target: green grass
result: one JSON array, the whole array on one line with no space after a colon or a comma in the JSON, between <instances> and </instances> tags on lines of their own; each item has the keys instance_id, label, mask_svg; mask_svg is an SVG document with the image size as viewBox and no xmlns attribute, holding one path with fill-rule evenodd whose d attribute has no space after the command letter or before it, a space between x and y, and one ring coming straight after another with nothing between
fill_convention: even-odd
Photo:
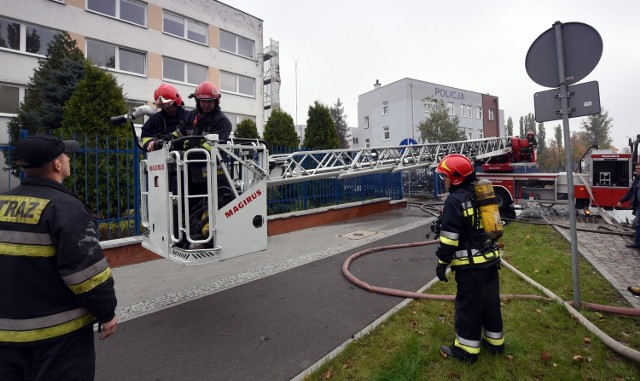
<instances>
[{"instance_id":1,"label":"green grass","mask_svg":"<svg viewBox=\"0 0 640 381\"><path fill-rule=\"evenodd\" d=\"M453 303L444 301L415 300L368 335L352 343L337 357L325 364L304 380L360 380L391 381L442 380L640 380L640 365L617 354L588 331L557 302L514 299L503 299L502 309L506 344L505 355L493 355L482 351L477 363L471 365L440 357L438 347L442 344L450 344L453 339ZM506 227L504 236L501 240L505 245L503 252L506 261L565 300L573 300L573 287L570 244L551 227L513 223ZM630 307L612 286L589 263L581 258L579 265L581 301L600 304ZM583 309L582 314L613 338L636 350L640 349L640 318L615 315ZM502 294L543 294L504 267L500 273ZM455 294L455 280L447 283L439 282L426 292L439 294Z\"/></svg>"}]
</instances>

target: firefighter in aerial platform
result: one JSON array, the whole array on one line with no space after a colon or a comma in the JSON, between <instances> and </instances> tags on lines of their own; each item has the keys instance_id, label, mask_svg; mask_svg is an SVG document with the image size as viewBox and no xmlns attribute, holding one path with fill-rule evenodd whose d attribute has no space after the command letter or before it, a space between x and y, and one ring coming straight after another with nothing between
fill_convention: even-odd
<instances>
[{"instance_id":1,"label":"firefighter in aerial platform","mask_svg":"<svg viewBox=\"0 0 640 381\"><path fill-rule=\"evenodd\" d=\"M537 140L533 131L529 130L526 135L528 146L523 148L521 151L522 153L522 160L530 162L536 162L536 156Z\"/></svg>"},{"instance_id":2,"label":"firefighter in aerial platform","mask_svg":"<svg viewBox=\"0 0 640 381\"><path fill-rule=\"evenodd\" d=\"M211 82L205 81L198 85L193 93L188 97L196 99L196 109L189 112L184 121L173 134L174 138L184 137L192 135L199 136L210 134L217 134L220 142L226 143L229 138L232 131L232 126L230 121L222 111L220 107L221 94L218 88ZM218 163L216 168L217 172L219 207L221 207L232 199L232 195L231 186L222 169L223 163ZM198 189L193 192L206 193L205 174L202 170L196 171L197 166L193 166L193 170L190 178L193 182L193 186ZM212 147L209 143L203 140L198 143L204 148L211 151ZM193 148L197 146L193 141L188 141L185 148Z\"/></svg>"},{"instance_id":3,"label":"firefighter in aerial platform","mask_svg":"<svg viewBox=\"0 0 640 381\"><path fill-rule=\"evenodd\" d=\"M150 116L148 120L143 125L141 131L142 146L146 151L151 152L158 148L156 144L162 144L163 140L170 138L170 136L178 127L186 117L187 113L183 106L183 100L175 87L168 84L161 84L154 92L154 103L160 111Z\"/></svg>"},{"instance_id":4,"label":"firefighter in aerial platform","mask_svg":"<svg viewBox=\"0 0 640 381\"><path fill-rule=\"evenodd\" d=\"M217 86L207 80L197 86L193 94L189 95L189 98L195 98L196 104L196 109L189 112L186 116L184 121L172 135L176 138L192 136L198 137L184 142L184 149L200 147L206 149L211 152L212 148L211 144L200 137L209 134L217 134L219 142L226 143L232 131L232 124L221 109L220 104L221 94ZM202 199L192 204L189 211L189 222L195 235L205 235L209 227L206 199ZM225 165L226 155L221 153L222 162L216 162L216 169L218 198L218 209L231 202L234 196L231 185L224 172L223 167ZM207 194L207 181L208 183L206 168L202 163L192 163L189 168L189 194ZM189 248L201 248L201 245L189 245Z\"/></svg>"},{"instance_id":5,"label":"firefighter in aerial platform","mask_svg":"<svg viewBox=\"0 0 640 381\"><path fill-rule=\"evenodd\" d=\"M496 204L493 211L491 198L481 198L473 186L478 186L474 167L470 160L463 155L452 154L443 158L436 168L436 172L442 175L450 193L445 202L442 217L440 236L440 244L436 252L438 259L436 274L441 281L448 282L446 271L448 267L454 272L457 285L454 320L455 330L455 340L451 346L440 346L442 356L471 362L475 362L482 346L492 353L504 353L503 321L500 308L498 271L500 262L499 250L494 240L500 237L502 226Z\"/></svg>"}]
</instances>

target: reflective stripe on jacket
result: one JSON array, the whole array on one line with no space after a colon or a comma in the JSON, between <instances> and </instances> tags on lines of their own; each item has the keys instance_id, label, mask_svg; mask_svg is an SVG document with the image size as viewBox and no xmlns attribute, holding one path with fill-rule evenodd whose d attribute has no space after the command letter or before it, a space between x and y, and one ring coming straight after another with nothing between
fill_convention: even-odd
<instances>
[{"instance_id":1,"label":"reflective stripe on jacket","mask_svg":"<svg viewBox=\"0 0 640 381\"><path fill-rule=\"evenodd\" d=\"M483 234L481 219L476 214L472 199L474 195L473 185L468 185L456 189L446 198L443 211L440 235L440 244L436 253L439 259L439 263L448 264L454 267L462 268L472 265L489 265L500 257L499 250L491 246L486 246L473 238Z\"/></svg>"},{"instance_id":2,"label":"reflective stripe on jacket","mask_svg":"<svg viewBox=\"0 0 640 381\"><path fill-rule=\"evenodd\" d=\"M95 219L75 196L61 184L47 179L26 179L20 186L0 195L0 344L37 342L71 333L95 321L108 322L115 316L116 301L111 270L100 246Z\"/></svg>"}]
</instances>

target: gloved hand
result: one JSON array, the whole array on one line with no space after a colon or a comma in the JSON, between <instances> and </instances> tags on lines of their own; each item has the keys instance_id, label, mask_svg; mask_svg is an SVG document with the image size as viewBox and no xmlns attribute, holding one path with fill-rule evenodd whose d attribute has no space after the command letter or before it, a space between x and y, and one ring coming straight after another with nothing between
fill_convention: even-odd
<instances>
[{"instance_id":1,"label":"gloved hand","mask_svg":"<svg viewBox=\"0 0 640 381\"><path fill-rule=\"evenodd\" d=\"M155 140L153 143L153 148L154 152L156 150L162 149L162 148L166 141L164 140Z\"/></svg>"},{"instance_id":2,"label":"gloved hand","mask_svg":"<svg viewBox=\"0 0 640 381\"><path fill-rule=\"evenodd\" d=\"M439 280L444 282L448 282L448 278L446 276L446 272L448 265L446 264L439 263L436 268L436 274Z\"/></svg>"}]
</instances>

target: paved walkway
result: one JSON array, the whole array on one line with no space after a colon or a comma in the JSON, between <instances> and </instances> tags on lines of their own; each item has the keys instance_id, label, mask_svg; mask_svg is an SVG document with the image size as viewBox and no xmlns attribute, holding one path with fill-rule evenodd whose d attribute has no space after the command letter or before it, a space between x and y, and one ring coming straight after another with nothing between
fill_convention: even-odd
<instances>
[{"instance_id":1,"label":"paved walkway","mask_svg":"<svg viewBox=\"0 0 640 381\"><path fill-rule=\"evenodd\" d=\"M629 285L640 286L640 250L625 247L626 244L631 243L633 237L614 234L607 230L610 226L605 223L594 223L576 222L576 233L578 241L578 252L594 266L619 292L633 307L640 308L640 298L634 296L626 290ZM555 227L569 242L570 240L570 230L567 228ZM568 219L553 218L553 222L569 226ZM601 234L585 230L602 230Z\"/></svg>"},{"instance_id":2,"label":"paved walkway","mask_svg":"<svg viewBox=\"0 0 640 381\"><path fill-rule=\"evenodd\" d=\"M427 231L428 215L417 207L407 207L369 216L274 236L268 237L268 246L266 250L237 257L213 264L197 266L183 266L166 259L160 259L113 269L119 306L116 312L122 322L127 320L234 287L340 253L422 226Z\"/></svg>"}]
</instances>

